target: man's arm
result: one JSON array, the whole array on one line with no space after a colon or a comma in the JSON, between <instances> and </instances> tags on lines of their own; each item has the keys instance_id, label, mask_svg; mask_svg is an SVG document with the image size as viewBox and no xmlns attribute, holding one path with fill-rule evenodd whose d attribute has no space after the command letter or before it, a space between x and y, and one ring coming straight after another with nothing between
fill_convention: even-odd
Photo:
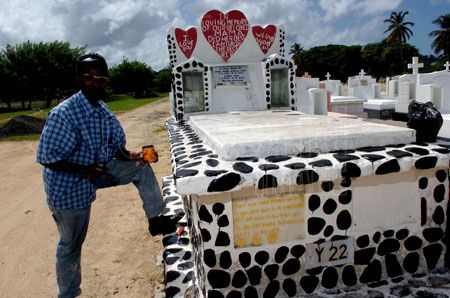
<instances>
[{"instance_id":1,"label":"man's arm","mask_svg":"<svg viewBox=\"0 0 450 298\"><path fill-rule=\"evenodd\" d=\"M145 164L144 163L146 162L143 159L142 154L138 152L130 151L125 148L120 148L116 153L114 157L119 160L128 161L134 161Z\"/></svg>"},{"instance_id":2,"label":"man's arm","mask_svg":"<svg viewBox=\"0 0 450 298\"><path fill-rule=\"evenodd\" d=\"M127 161L131 161L132 160L131 156L131 152L129 151L125 148L118 149L114 157L119 160Z\"/></svg>"},{"instance_id":3,"label":"man's arm","mask_svg":"<svg viewBox=\"0 0 450 298\"><path fill-rule=\"evenodd\" d=\"M94 180L103 175L107 175L107 167L97 163L87 166L74 163L70 162L66 160L61 160L55 163L45 164L42 165L44 166L57 171L68 172L73 173L80 174L87 177L92 180Z\"/></svg>"}]
</instances>

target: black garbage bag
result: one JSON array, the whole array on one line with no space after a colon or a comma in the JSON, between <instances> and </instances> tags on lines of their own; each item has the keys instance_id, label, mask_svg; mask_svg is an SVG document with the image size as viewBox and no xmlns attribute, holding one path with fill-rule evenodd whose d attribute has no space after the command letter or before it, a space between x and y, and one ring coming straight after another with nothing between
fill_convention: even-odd
<instances>
[{"instance_id":1,"label":"black garbage bag","mask_svg":"<svg viewBox=\"0 0 450 298\"><path fill-rule=\"evenodd\" d=\"M408 118L407 127L416 130L416 142L435 142L438 133L443 123L443 119L440 112L437 109L432 102L421 103L414 100L408 105Z\"/></svg>"}]
</instances>

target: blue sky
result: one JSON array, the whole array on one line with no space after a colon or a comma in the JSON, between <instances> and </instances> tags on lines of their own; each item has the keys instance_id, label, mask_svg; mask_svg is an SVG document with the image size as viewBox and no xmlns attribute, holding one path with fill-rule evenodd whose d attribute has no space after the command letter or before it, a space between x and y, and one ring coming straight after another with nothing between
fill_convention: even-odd
<instances>
[{"instance_id":1,"label":"blue sky","mask_svg":"<svg viewBox=\"0 0 450 298\"><path fill-rule=\"evenodd\" d=\"M0 48L29 40L33 42L68 41L74 46L87 45L89 50L98 52L104 55L110 65L120 63L123 58L145 62L157 70L168 65L168 58L166 36L170 27L186 28L190 26L198 26L202 15L212 9L217 9L225 13L233 9L241 10L247 17L251 25L284 24L286 33L286 53L294 42L300 43L305 49L315 46L328 44L361 45L380 41L386 28L383 20L389 17L392 11L408 11L407 20L416 23L412 29L414 34L409 42L418 48L422 55L433 54L430 46L432 39L427 35L438 27L431 22L442 14L450 13L450 0L242 0L238 1L232 0L99 0L42 0L38 1L20 0L0 1Z\"/></svg>"},{"instance_id":2,"label":"blue sky","mask_svg":"<svg viewBox=\"0 0 450 298\"><path fill-rule=\"evenodd\" d=\"M409 1L404 1L399 5L398 10L409 11L409 13L407 17L409 21L415 23L412 29L414 34L409 42L418 48L421 54L434 54L431 48L432 38L428 36L430 32L438 29L439 27L431 22L445 13L450 13L450 1L442 0L407 0Z\"/></svg>"}]
</instances>

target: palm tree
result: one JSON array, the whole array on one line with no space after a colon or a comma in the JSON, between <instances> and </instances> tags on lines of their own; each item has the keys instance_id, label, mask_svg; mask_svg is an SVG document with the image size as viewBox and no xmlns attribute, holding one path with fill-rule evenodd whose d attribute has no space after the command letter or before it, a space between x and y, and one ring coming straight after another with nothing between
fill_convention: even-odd
<instances>
[{"instance_id":1,"label":"palm tree","mask_svg":"<svg viewBox=\"0 0 450 298\"><path fill-rule=\"evenodd\" d=\"M301 57L304 52L304 50L302 46L298 43L294 43L290 48L289 54L292 54L292 60L293 60L295 65L297 66L296 75L298 76L302 75L300 74L301 72L300 67Z\"/></svg>"},{"instance_id":2,"label":"palm tree","mask_svg":"<svg viewBox=\"0 0 450 298\"><path fill-rule=\"evenodd\" d=\"M443 56L450 60L450 14L445 14L435 19L432 23L440 26L440 30L432 31L429 35L434 38L434 39L431 45L437 55L441 52L443 52Z\"/></svg>"},{"instance_id":3,"label":"palm tree","mask_svg":"<svg viewBox=\"0 0 450 298\"><path fill-rule=\"evenodd\" d=\"M390 32L386 40L389 43L397 45L400 45L400 51L404 72L405 70L405 62L403 56L402 45L408 41L413 34L412 30L408 26L414 27L414 23L405 21L405 17L410 12L406 11L402 11L398 12L391 12L390 18L384 20L384 23L388 23L388 28L383 32L385 33Z\"/></svg>"}]
</instances>

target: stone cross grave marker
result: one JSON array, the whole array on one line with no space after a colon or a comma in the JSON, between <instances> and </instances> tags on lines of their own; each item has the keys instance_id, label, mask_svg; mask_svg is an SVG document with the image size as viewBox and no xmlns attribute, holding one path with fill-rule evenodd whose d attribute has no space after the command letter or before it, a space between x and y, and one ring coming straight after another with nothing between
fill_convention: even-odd
<instances>
[{"instance_id":1,"label":"stone cross grave marker","mask_svg":"<svg viewBox=\"0 0 450 298\"><path fill-rule=\"evenodd\" d=\"M407 65L408 69L413 69L413 74L418 74L419 68L421 68L425 65L423 63L419 63L419 61L418 57L413 57L412 59L412 63L411 63Z\"/></svg>"},{"instance_id":2,"label":"stone cross grave marker","mask_svg":"<svg viewBox=\"0 0 450 298\"><path fill-rule=\"evenodd\" d=\"M365 74L366 74L364 70L365 69L361 69L360 74L359 72L360 78L361 80Z\"/></svg>"},{"instance_id":3,"label":"stone cross grave marker","mask_svg":"<svg viewBox=\"0 0 450 298\"><path fill-rule=\"evenodd\" d=\"M449 61L446 61L445 65L444 63L445 69L446 71L450 71L450 65Z\"/></svg>"},{"instance_id":4,"label":"stone cross grave marker","mask_svg":"<svg viewBox=\"0 0 450 298\"><path fill-rule=\"evenodd\" d=\"M325 77L327 78L327 81L329 81L331 76L329 72L328 71Z\"/></svg>"}]
</instances>

